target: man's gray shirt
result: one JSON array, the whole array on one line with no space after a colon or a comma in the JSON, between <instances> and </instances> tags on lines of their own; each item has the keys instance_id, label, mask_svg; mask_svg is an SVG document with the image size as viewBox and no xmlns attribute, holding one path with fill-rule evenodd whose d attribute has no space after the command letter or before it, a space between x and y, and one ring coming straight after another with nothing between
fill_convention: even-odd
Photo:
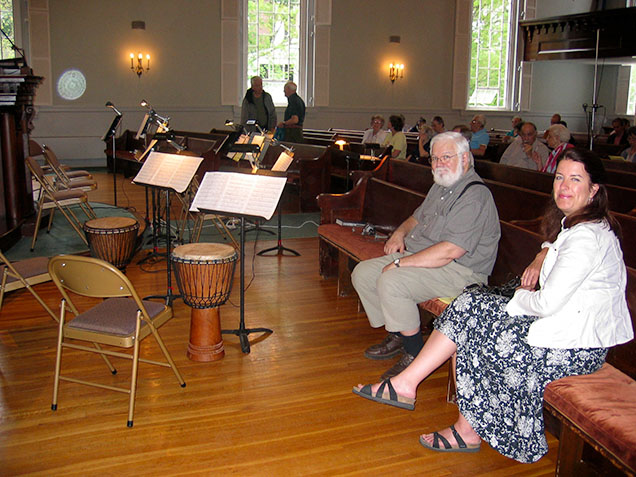
<instances>
[{"instance_id":1,"label":"man's gray shirt","mask_svg":"<svg viewBox=\"0 0 636 477\"><path fill-rule=\"evenodd\" d=\"M405 238L406 249L410 252L416 253L442 241L449 241L467 252L455 261L477 273L489 275L494 267L500 235L500 228L498 214L491 194L488 188L482 185L472 185L458 198L468 183L475 181L484 183L472 167L455 184L447 188L434 184L429 191L425 199L412 215L419 222Z\"/></svg>"}]
</instances>

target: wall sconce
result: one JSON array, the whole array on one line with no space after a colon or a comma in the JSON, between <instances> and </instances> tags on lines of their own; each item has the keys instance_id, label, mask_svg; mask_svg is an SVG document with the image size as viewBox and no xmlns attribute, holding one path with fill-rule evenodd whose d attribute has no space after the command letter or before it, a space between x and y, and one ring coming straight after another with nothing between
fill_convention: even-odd
<instances>
[{"instance_id":1,"label":"wall sconce","mask_svg":"<svg viewBox=\"0 0 636 477\"><path fill-rule=\"evenodd\" d=\"M136 73L138 77L141 77L142 73L149 70L150 66L150 55L146 53L146 68L143 67L143 57L142 53L138 53L136 66L134 62L135 56L133 53L130 53L131 70Z\"/></svg>"},{"instance_id":2,"label":"wall sconce","mask_svg":"<svg viewBox=\"0 0 636 477\"><path fill-rule=\"evenodd\" d=\"M389 69L389 76L391 83L394 83L396 79L401 78L403 78L404 70L404 64L395 64L391 63Z\"/></svg>"}]
</instances>

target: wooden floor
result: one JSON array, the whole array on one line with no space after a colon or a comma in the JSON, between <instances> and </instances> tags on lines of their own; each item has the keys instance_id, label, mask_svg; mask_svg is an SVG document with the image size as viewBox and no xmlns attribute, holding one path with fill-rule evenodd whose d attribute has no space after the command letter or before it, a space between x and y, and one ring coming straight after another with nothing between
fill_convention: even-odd
<instances>
[{"instance_id":1,"label":"wooden floor","mask_svg":"<svg viewBox=\"0 0 636 477\"><path fill-rule=\"evenodd\" d=\"M353 298L336 298L336 282L319 278L317 238L288 240L283 244L300 252L301 257L253 257L253 243L249 243L246 260L249 281L252 260L256 277L245 295L247 327L271 327L275 332L268 336L251 335L251 354L242 353L236 336L225 335L226 358L216 363L194 363L185 356L189 330L189 309L179 300L174 303L175 318L159 330L188 385L181 389L169 369L140 365L134 428L126 428L127 396L71 383L61 383L57 412L50 411L55 353L56 326L27 291L9 293L0 314L0 475L266 475L270 476L311 475L549 476L554 474L557 441L549 435L550 452L536 464L521 464L500 455L484 443L478 454L442 454L425 450L418 444L418 434L446 427L457 418L457 407L445 402L446 370L442 368L419 386L415 411L400 410L361 399L350 392L356 383L374 381L391 363L365 359L362 350L383 337L383 331L371 329ZM115 386L131 374L124 361L117 376L111 376L99 357L66 350L62 366L75 376L89 376ZM136 266L129 267L128 275L142 295L165 293L165 263L157 263L157 273L145 273ZM230 303L221 308L222 328L238 327L238 272ZM51 282L35 287L52 308L60 299ZM92 192L91 199L109 202L107 181L98 175L101 190ZM142 208L140 191L126 181L132 205ZM150 339L142 344L142 355L158 357L158 351ZM256 244L257 251L275 244L271 241Z\"/></svg>"}]
</instances>

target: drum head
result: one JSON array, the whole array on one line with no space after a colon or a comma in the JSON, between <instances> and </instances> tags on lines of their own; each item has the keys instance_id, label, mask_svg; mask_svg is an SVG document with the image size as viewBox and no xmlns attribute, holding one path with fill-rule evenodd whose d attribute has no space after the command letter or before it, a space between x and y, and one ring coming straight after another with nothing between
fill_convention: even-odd
<instances>
[{"instance_id":1,"label":"drum head","mask_svg":"<svg viewBox=\"0 0 636 477\"><path fill-rule=\"evenodd\" d=\"M137 224L137 220L133 218L127 217L104 217L87 221L84 225L85 229L107 230L127 228Z\"/></svg>"},{"instance_id":2,"label":"drum head","mask_svg":"<svg viewBox=\"0 0 636 477\"><path fill-rule=\"evenodd\" d=\"M235 250L231 245L216 243L192 243L178 246L173 250L172 255L177 258L195 261L210 261L228 259L237 254Z\"/></svg>"}]
</instances>

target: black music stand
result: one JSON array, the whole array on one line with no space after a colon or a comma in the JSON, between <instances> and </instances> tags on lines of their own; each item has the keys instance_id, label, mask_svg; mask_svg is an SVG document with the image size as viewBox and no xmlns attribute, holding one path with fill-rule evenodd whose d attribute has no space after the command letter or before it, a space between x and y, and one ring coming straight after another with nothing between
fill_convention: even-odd
<instances>
[{"instance_id":1,"label":"black music stand","mask_svg":"<svg viewBox=\"0 0 636 477\"><path fill-rule=\"evenodd\" d=\"M265 249L256 254L260 256L268 256L266 254L276 250L276 254L270 256L285 255L285 251L290 252L291 255L296 256L300 256L300 253L292 249L282 246L282 206L279 202L277 209L277 246ZM286 172L293 159L293 154L292 150L287 152L282 152L279 156L276 162L272 167L271 171Z\"/></svg>"},{"instance_id":2,"label":"black music stand","mask_svg":"<svg viewBox=\"0 0 636 477\"><path fill-rule=\"evenodd\" d=\"M270 328L246 328L245 323L245 223L246 219L270 219L277 205L286 181L285 176L281 177L279 173L267 171L260 171L256 174L246 174L235 172L210 172L206 173L193 202L192 208L207 213L231 215L241 217L240 242L240 313L239 328L231 330L222 330L222 334L233 334L239 337L241 348L244 353L250 353L249 333L274 333ZM236 201L241 199L242 203Z\"/></svg>"},{"instance_id":3,"label":"black music stand","mask_svg":"<svg viewBox=\"0 0 636 477\"><path fill-rule=\"evenodd\" d=\"M115 137L116 131L122 119L122 114L117 114L113 119L108 129L102 138L102 141L107 142L108 140L112 140L112 149L113 171L113 180L114 206L117 207L117 197L116 176L117 166Z\"/></svg>"},{"instance_id":4,"label":"black music stand","mask_svg":"<svg viewBox=\"0 0 636 477\"><path fill-rule=\"evenodd\" d=\"M166 198L166 227L167 287L167 295L153 295L145 298L165 298L167 306L171 306L174 299L181 296L172 294L172 277L170 260L171 246L170 207L170 192L182 193L186 190L204 158L198 157L152 152L133 181L146 186L153 188L153 210L154 208L154 190L164 191ZM156 238L154 245L156 252Z\"/></svg>"}]
</instances>

